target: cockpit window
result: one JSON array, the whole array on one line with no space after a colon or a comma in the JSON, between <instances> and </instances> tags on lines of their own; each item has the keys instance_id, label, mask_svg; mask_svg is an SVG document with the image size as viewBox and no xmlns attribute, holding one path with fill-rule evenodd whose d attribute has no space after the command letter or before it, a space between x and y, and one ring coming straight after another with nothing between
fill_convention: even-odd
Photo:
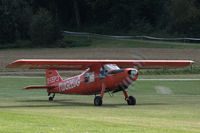
<instances>
[{"instance_id":1,"label":"cockpit window","mask_svg":"<svg viewBox=\"0 0 200 133\"><path fill-rule=\"evenodd\" d=\"M120 70L120 68L115 64L107 64L101 67L99 72L100 78L100 79L105 78L107 77L107 73L113 70Z\"/></svg>"},{"instance_id":2,"label":"cockpit window","mask_svg":"<svg viewBox=\"0 0 200 133\"><path fill-rule=\"evenodd\" d=\"M107 71L114 70L119 70L120 68L115 64L108 64L104 65L104 67Z\"/></svg>"}]
</instances>

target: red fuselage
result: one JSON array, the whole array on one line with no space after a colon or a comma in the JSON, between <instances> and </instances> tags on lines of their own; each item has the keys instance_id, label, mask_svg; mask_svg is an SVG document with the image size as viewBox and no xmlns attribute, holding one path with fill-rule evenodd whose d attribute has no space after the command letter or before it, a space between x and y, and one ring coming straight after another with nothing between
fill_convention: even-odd
<instances>
[{"instance_id":1,"label":"red fuselage","mask_svg":"<svg viewBox=\"0 0 200 133\"><path fill-rule=\"evenodd\" d=\"M51 86L55 86L54 89L48 89L47 91L50 93L72 94L85 95L100 94L102 88L102 84L106 85L105 86L105 92L111 91L113 92L122 90L128 88L129 85L137 79L138 75L138 71L135 69L131 68L127 68L127 69L114 70L108 71L106 75L101 77L99 71L95 71L87 70L81 74L77 76L75 76L59 82L55 82L54 80L58 80L59 77L55 77L51 79L46 78L48 82L51 81L56 83L52 84L51 85ZM132 73L133 70L136 73Z\"/></svg>"}]
</instances>

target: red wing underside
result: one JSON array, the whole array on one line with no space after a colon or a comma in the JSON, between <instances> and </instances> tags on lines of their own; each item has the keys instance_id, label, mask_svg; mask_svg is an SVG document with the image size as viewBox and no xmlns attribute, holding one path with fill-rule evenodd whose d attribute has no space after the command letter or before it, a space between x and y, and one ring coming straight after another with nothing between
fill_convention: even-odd
<instances>
[{"instance_id":1,"label":"red wing underside","mask_svg":"<svg viewBox=\"0 0 200 133\"><path fill-rule=\"evenodd\" d=\"M29 59L20 59L22 60L17 60L14 62L6 66L8 68L13 68L32 69L45 69L64 70L84 70L88 68L92 68L106 64L115 64L122 68L126 68L131 67L129 68L146 69L162 69L175 68L184 67L193 64L193 61L189 60L49 60Z\"/></svg>"}]
</instances>

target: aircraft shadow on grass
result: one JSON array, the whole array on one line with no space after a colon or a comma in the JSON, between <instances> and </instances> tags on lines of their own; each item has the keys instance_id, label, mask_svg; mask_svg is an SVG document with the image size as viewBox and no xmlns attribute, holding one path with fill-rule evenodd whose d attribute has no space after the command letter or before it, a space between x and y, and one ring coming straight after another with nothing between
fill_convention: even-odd
<instances>
[{"instance_id":1,"label":"aircraft shadow on grass","mask_svg":"<svg viewBox=\"0 0 200 133\"><path fill-rule=\"evenodd\" d=\"M21 102L19 103L25 103L25 105L16 105L4 106L0 106L0 108L40 108L45 107L43 108L60 107L70 107L68 106L75 107L96 107L92 104L94 103L83 103L75 101L71 99L66 99L68 100L57 100L50 102L46 100L24 100L16 101L17 103ZM125 103L117 104L106 104L106 103L100 108L104 107L102 108L116 108L124 106L129 106ZM140 103L135 106L131 106L133 107L140 106L155 106L166 105L170 105L166 103ZM34 103L38 103L37 105ZM26 104L29 103L29 105ZM30 104L31 103L33 104Z\"/></svg>"}]
</instances>

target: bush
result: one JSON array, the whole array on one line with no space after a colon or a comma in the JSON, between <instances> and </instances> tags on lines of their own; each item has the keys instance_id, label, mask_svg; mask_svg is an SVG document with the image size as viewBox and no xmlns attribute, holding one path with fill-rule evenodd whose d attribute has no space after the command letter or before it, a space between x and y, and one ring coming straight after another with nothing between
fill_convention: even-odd
<instances>
[{"instance_id":1,"label":"bush","mask_svg":"<svg viewBox=\"0 0 200 133\"><path fill-rule=\"evenodd\" d=\"M10 43L0 44L0 49L4 49L15 48L30 48L31 44L31 41L29 40L18 40L13 43Z\"/></svg>"}]
</instances>

